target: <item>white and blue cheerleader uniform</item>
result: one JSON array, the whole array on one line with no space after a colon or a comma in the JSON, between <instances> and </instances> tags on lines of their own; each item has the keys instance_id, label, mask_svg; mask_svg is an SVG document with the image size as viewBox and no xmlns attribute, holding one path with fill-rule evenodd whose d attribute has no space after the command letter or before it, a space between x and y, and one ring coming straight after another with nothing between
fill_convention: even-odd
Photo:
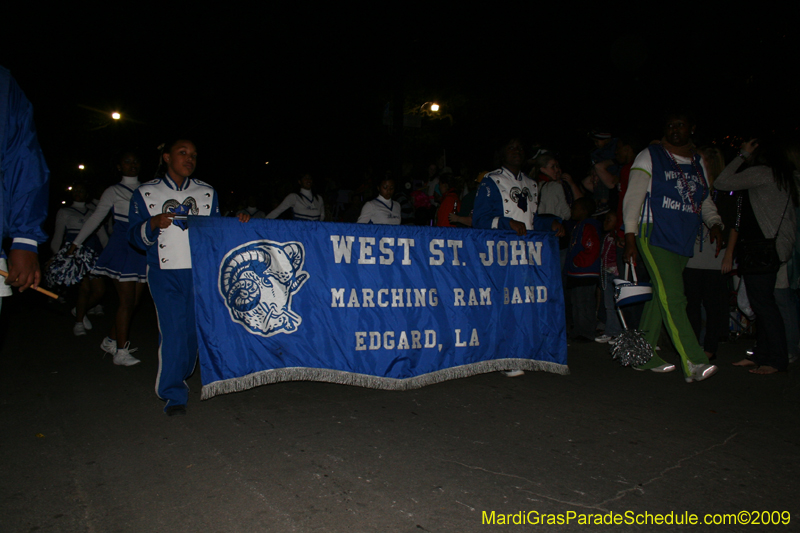
<instances>
[{"instance_id":1,"label":"white and blue cheerleader uniform","mask_svg":"<svg viewBox=\"0 0 800 533\"><path fill-rule=\"evenodd\" d=\"M288 209L292 208L294 220L319 221L323 221L325 216L324 209L324 203L322 197L318 195L314 196L311 190L305 189L301 189L299 193L290 193L279 206L265 216L269 219L275 219Z\"/></svg>"},{"instance_id":2,"label":"white and blue cheerleader uniform","mask_svg":"<svg viewBox=\"0 0 800 533\"><path fill-rule=\"evenodd\" d=\"M161 178L142 184L132 197L130 205L130 226L128 237L131 243L146 251L148 268L147 279L156 308L159 328L159 366L155 389L159 398L166 401L165 410L172 406L186 405L188 398L188 386L185 381L194 370L198 349L195 322L195 313L191 257L187 221L187 216L220 216L216 192L212 187L198 180L187 177L179 187L168 174ZM163 213L176 213L173 223L165 229L151 229L150 218Z\"/></svg>"},{"instance_id":3,"label":"white and blue cheerleader uniform","mask_svg":"<svg viewBox=\"0 0 800 533\"><path fill-rule=\"evenodd\" d=\"M377 198L365 203L358 219L356 223L363 223L397 225L401 225L401 204L390 199L388 200L379 195Z\"/></svg>"},{"instance_id":4,"label":"white and blue cheerleader uniform","mask_svg":"<svg viewBox=\"0 0 800 533\"><path fill-rule=\"evenodd\" d=\"M86 222L95 210L95 206L84 202L73 202L70 206L59 209L56 215L55 229L51 243L51 249L55 255L62 247L66 247L74 242ZM95 253L99 255L108 241L108 237L103 227L100 227L95 233L91 234L85 242L86 246L92 249Z\"/></svg>"},{"instance_id":5,"label":"white and blue cheerleader uniform","mask_svg":"<svg viewBox=\"0 0 800 533\"><path fill-rule=\"evenodd\" d=\"M74 255L66 255L70 247L95 209L93 205L75 201L70 206L59 209L56 215L55 229L51 245L51 249L54 255L45 272L45 279L48 285L52 286L59 285L71 286L81 282L84 277L91 273L103 248L108 242L107 234L102 227L88 238Z\"/></svg>"},{"instance_id":6,"label":"white and blue cheerleader uniform","mask_svg":"<svg viewBox=\"0 0 800 533\"><path fill-rule=\"evenodd\" d=\"M113 232L106 247L100 255L92 272L93 275L102 275L123 282L133 282L146 283L146 260L144 254L130 245L127 238L129 223L128 217L131 197L140 184L138 178L123 176L121 182L106 189L103 193L95 211L88 219L72 243L80 247L103 222L109 212L113 212L114 223Z\"/></svg>"}]
</instances>

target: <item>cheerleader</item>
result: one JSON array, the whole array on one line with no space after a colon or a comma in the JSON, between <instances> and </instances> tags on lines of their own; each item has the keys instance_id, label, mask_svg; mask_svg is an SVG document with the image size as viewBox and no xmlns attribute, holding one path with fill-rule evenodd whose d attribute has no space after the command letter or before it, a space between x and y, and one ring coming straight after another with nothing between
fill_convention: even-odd
<instances>
[{"instance_id":1,"label":"cheerleader","mask_svg":"<svg viewBox=\"0 0 800 533\"><path fill-rule=\"evenodd\" d=\"M88 193L84 184L76 184L71 187L73 202L70 206L59 209L56 216L55 228L51 246L54 255L58 254L64 245L74 253L71 249L72 244L87 220L94 212L96 206L87 203ZM76 319L73 329L74 336L86 335L87 331L92 329L92 324L86 316L87 310L101 300L105 291L103 280L99 277L88 274L81 280L77 306L72 311ZM108 241L108 237L102 225L96 232L89 236L85 243L84 248L91 251L89 256L95 258L100 254ZM93 259L86 268L93 268ZM77 278L68 284L77 283Z\"/></svg>"},{"instance_id":2,"label":"cheerleader","mask_svg":"<svg viewBox=\"0 0 800 533\"><path fill-rule=\"evenodd\" d=\"M146 251L150 291L156 307L159 330L159 368L155 387L158 397L166 402L164 410L168 416L185 415L189 389L185 381L194 370L198 347L195 324L194 294L191 270L192 266L186 215L220 216L216 192L210 185L190 177L195 170L197 155L195 144L185 139L178 139L163 146L157 179L144 184L133 194L130 205L130 226L128 237L131 243ZM239 221L249 221L249 214L238 214Z\"/></svg>"},{"instance_id":3,"label":"cheerleader","mask_svg":"<svg viewBox=\"0 0 800 533\"><path fill-rule=\"evenodd\" d=\"M324 221L324 203L322 197L318 195L313 195L311 188L313 185L313 180L310 174L307 173L302 175L298 182L301 188L299 193L290 193L279 206L265 216L269 219L275 219L288 209L293 209L293 218L297 220L320 221Z\"/></svg>"},{"instance_id":4,"label":"cheerleader","mask_svg":"<svg viewBox=\"0 0 800 533\"><path fill-rule=\"evenodd\" d=\"M401 207L399 203L392 200L395 189L394 179L386 178L380 182L378 189L379 194L376 198L364 204L357 223L364 223L398 225L401 223Z\"/></svg>"},{"instance_id":5,"label":"cheerleader","mask_svg":"<svg viewBox=\"0 0 800 533\"><path fill-rule=\"evenodd\" d=\"M75 239L69 253L73 253L98 228L109 213L113 211L114 231L106 247L98 259L92 274L110 277L119 296L119 304L114 324L109 335L101 343L102 350L113 355L113 361L115 365L131 366L141 362L129 354L136 349L130 349L129 332L132 318L146 282L146 257L128 243L127 238L129 206L132 194L140 185L138 177L141 165L139 157L131 151L124 151L117 162L117 169L122 175L121 182L105 190L101 197L96 210L86 222Z\"/></svg>"}]
</instances>

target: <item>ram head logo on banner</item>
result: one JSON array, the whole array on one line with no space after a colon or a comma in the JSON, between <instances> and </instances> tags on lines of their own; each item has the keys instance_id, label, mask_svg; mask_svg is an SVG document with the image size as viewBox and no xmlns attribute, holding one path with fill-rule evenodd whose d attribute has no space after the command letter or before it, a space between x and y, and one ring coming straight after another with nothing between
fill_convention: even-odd
<instances>
[{"instance_id":1,"label":"ram head logo on banner","mask_svg":"<svg viewBox=\"0 0 800 533\"><path fill-rule=\"evenodd\" d=\"M295 242L280 243L267 240L260 240L245 244L229 251L223 259L220 266L219 289L233 321L243 325L249 332L267 337L280 333L294 333L302 322L302 317L291 310L291 300L308 278L309 274L302 270L305 256L303 243Z\"/></svg>"}]
</instances>

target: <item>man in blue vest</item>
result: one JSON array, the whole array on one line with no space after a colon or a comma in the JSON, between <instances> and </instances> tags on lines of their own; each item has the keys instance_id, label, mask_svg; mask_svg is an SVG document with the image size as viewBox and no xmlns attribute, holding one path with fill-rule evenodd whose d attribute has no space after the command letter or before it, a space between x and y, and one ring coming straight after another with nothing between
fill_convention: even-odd
<instances>
[{"instance_id":1,"label":"man in blue vest","mask_svg":"<svg viewBox=\"0 0 800 533\"><path fill-rule=\"evenodd\" d=\"M650 275L653 286L653 299L645 305L640 326L651 346L655 347L663 323L679 354L686 382L701 381L717 372L717 367L709 364L703 349L699 344L687 317L682 273L689 258L693 255L694 243L703 222L711 229L712 242L716 242L719 253L722 224L710 194L704 166L701 157L695 152L691 137L695 127L693 119L684 112L667 113L663 138L639 153L631 167L629 184L623 205L625 239L624 260L636 262L640 255ZM635 369L670 373L676 366L669 364L654 353L649 363Z\"/></svg>"}]
</instances>

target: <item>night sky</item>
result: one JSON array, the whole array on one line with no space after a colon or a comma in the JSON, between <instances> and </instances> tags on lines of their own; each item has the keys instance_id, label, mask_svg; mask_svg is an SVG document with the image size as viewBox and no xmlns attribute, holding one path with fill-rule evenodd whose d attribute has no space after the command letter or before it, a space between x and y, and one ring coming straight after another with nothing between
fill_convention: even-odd
<instances>
[{"instance_id":1,"label":"night sky","mask_svg":"<svg viewBox=\"0 0 800 533\"><path fill-rule=\"evenodd\" d=\"M201 153L196 176L223 190L254 183L267 190L287 180L295 184L297 171L308 168L317 176L355 184L367 165L379 173L394 166L392 137L383 122L384 110L395 94L403 94L406 109L436 100L453 120L422 119L422 127L404 129L404 159L418 169L444 148L450 164L490 168L494 142L513 133L552 147L576 168L590 147L585 132L599 124L615 132L632 131L650 139L660 136L660 117L666 106L689 105L697 114L699 143L773 130L797 133L798 99L795 84L800 41L789 12L748 13L737 11L670 9L654 4L642 13L619 8L540 7L523 11L492 4L468 12L405 10L383 15L390 7L360 9L340 7L323 11L303 5L292 8L236 8L219 2L204 10L188 3L164 11L130 5L93 11L63 7L5 14L0 25L0 64L10 69L34 106L39 138L52 173L54 191L78 177L77 164L87 164L86 176L108 186L118 178L111 170L111 154L122 145L138 146L145 159L144 178L154 172L157 145L173 134L190 135ZM105 113L122 112L123 120L114 123ZM577 175L587 169L567 168Z\"/></svg>"}]
</instances>

